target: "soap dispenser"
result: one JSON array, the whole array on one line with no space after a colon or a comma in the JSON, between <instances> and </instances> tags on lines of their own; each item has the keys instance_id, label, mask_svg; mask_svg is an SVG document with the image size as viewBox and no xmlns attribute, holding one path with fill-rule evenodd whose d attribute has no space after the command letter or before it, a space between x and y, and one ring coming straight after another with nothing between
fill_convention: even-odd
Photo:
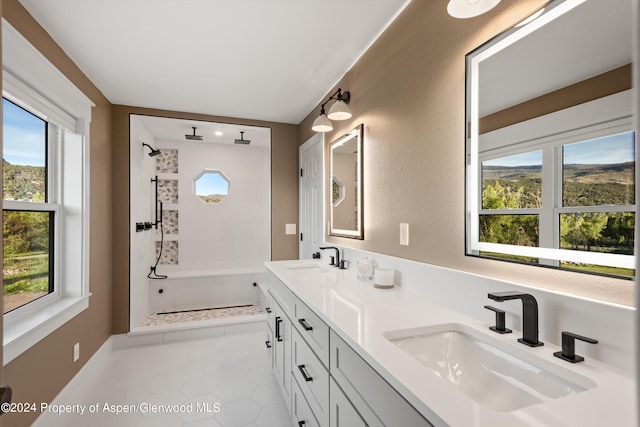
<instances>
[{"instance_id":1,"label":"soap dispenser","mask_svg":"<svg viewBox=\"0 0 640 427\"><path fill-rule=\"evenodd\" d=\"M366 257L357 261L357 278L364 280L370 280L373 276L373 263Z\"/></svg>"}]
</instances>

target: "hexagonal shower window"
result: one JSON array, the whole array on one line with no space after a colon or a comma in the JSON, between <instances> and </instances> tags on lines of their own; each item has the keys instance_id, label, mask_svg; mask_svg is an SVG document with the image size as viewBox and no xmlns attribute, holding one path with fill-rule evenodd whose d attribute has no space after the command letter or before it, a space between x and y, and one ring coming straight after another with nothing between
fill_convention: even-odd
<instances>
[{"instance_id":1,"label":"hexagonal shower window","mask_svg":"<svg viewBox=\"0 0 640 427\"><path fill-rule=\"evenodd\" d=\"M219 170L205 170L194 178L194 194L205 203L210 204L216 204L221 202L229 194L230 182L228 178Z\"/></svg>"}]
</instances>

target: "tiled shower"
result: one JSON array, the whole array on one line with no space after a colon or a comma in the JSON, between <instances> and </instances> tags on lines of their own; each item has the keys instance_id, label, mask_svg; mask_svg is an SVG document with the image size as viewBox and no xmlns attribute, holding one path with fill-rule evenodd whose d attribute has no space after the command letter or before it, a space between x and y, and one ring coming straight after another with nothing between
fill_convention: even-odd
<instances>
[{"instance_id":1,"label":"tiled shower","mask_svg":"<svg viewBox=\"0 0 640 427\"><path fill-rule=\"evenodd\" d=\"M263 128L132 115L130 139L130 269L131 331L148 323L147 317L162 313L171 313L252 304L258 302L258 288L252 284L264 280L264 261L270 260L270 189L270 129ZM207 203L196 195L196 180L204 174L218 174L228 181L227 194ZM183 137L195 125L205 141L191 141ZM253 139L250 145L232 144L241 130ZM150 156L143 142L160 151L160 155ZM154 274L150 269L157 264Z\"/></svg>"}]
</instances>

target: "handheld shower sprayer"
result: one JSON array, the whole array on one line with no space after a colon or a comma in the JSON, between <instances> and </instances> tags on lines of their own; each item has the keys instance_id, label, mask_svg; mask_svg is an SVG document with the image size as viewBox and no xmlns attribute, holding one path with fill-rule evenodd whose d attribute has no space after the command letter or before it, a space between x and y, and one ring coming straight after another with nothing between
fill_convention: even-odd
<instances>
[{"instance_id":1,"label":"handheld shower sprayer","mask_svg":"<svg viewBox=\"0 0 640 427\"><path fill-rule=\"evenodd\" d=\"M151 152L147 154L151 157L161 154L160 150L156 149L145 143L142 143L143 147L145 146L149 148L151 151Z\"/></svg>"}]
</instances>

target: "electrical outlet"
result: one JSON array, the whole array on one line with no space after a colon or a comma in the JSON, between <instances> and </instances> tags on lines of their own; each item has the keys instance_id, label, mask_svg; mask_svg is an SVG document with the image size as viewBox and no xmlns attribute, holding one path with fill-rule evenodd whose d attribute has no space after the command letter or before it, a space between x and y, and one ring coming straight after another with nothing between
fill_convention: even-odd
<instances>
[{"instance_id":1,"label":"electrical outlet","mask_svg":"<svg viewBox=\"0 0 640 427\"><path fill-rule=\"evenodd\" d=\"M409 244L409 224L407 223L400 223L400 245L403 245L408 246Z\"/></svg>"},{"instance_id":2,"label":"electrical outlet","mask_svg":"<svg viewBox=\"0 0 640 427\"><path fill-rule=\"evenodd\" d=\"M79 343L75 343L73 347L73 362L75 362L79 360L80 354L80 347Z\"/></svg>"}]
</instances>

